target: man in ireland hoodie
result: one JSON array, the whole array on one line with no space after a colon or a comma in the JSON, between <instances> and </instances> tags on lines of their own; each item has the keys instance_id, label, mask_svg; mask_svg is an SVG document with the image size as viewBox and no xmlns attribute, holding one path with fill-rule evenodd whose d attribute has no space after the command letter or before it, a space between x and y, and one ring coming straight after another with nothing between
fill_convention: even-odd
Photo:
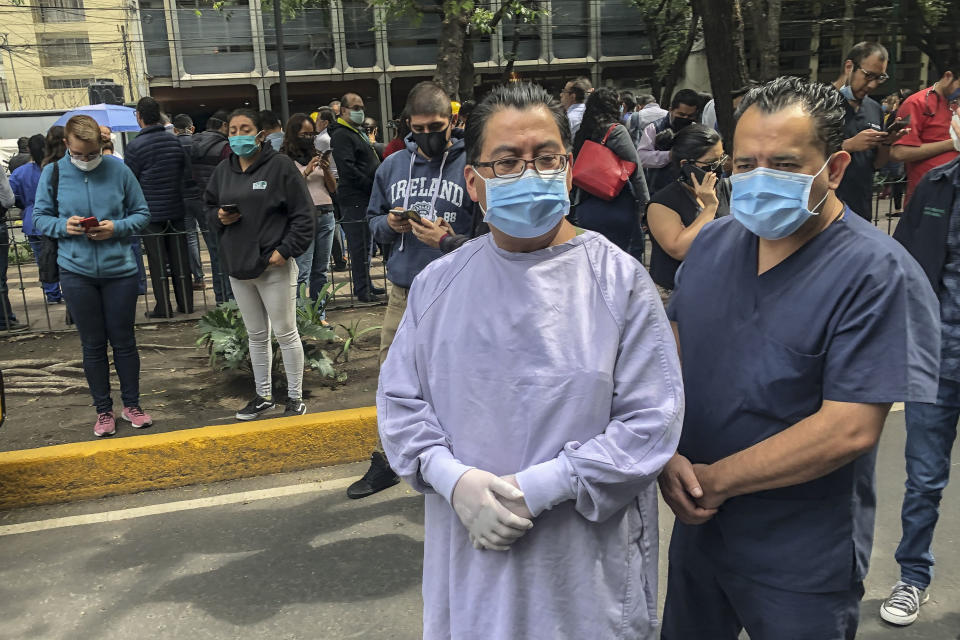
<instances>
[{"instance_id":1,"label":"man in ireland hoodie","mask_svg":"<svg viewBox=\"0 0 960 640\"><path fill-rule=\"evenodd\" d=\"M388 303L381 331L380 364L384 362L406 307L408 290L415 277L431 262L443 255L442 250L416 239L413 227L417 222L401 215L405 211L415 211L421 218L435 224L419 226L417 232L437 230L437 224L443 221L443 229L452 228L451 235L470 235L474 228L475 205L466 193L464 175L466 160L464 140L453 132L450 97L434 82L420 82L409 92L406 108L412 133L405 138L406 149L388 156L377 170L366 215L374 239L379 243L393 245L387 264L387 277L391 284L388 295ZM371 455L371 466L363 478L349 487L346 494L351 498L362 498L394 485L400 480L390 468L380 447Z\"/></svg>"}]
</instances>

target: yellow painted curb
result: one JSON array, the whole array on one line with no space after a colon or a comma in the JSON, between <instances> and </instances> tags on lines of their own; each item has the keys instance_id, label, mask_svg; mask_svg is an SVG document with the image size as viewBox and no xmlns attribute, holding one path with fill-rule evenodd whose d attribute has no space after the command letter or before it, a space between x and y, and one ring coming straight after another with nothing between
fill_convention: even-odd
<instances>
[{"instance_id":1,"label":"yellow painted curb","mask_svg":"<svg viewBox=\"0 0 960 640\"><path fill-rule=\"evenodd\" d=\"M53 446L20 451L0 452L0 509L62 502L283 472L358 461L368 457L377 442L376 407L367 407L245 423L205 427L171 432Z\"/></svg>"}]
</instances>

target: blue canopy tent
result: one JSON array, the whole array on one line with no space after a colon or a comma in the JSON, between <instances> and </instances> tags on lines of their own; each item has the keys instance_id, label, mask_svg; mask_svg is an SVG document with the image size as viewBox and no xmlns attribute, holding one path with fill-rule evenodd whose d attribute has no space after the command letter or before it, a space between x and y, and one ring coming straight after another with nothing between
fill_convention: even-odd
<instances>
[{"instance_id":1,"label":"blue canopy tent","mask_svg":"<svg viewBox=\"0 0 960 640\"><path fill-rule=\"evenodd\" d=\"M109 127L112 132L139 132L141 128L137 122L135 109L121 105L103 104L95 104L76 108L69 111L59 118L54 124L64 126L71 117L78 115L87 115L93 118L100 125Z\"/></svg>"}]
</instances>

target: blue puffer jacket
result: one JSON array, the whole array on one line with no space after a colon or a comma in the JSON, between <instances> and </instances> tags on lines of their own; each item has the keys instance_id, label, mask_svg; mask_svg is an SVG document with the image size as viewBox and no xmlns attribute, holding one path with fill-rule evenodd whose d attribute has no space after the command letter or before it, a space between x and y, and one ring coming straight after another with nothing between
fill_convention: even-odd
<instances>
[{"instance_id":1,"label":"blue puffer jacket","mask_svg":"<svg viewBox=\"0 0 960 640\"><path fill-rule=\"evenodd\" d=\"M33 213L34 233L59 239L58 264L60 268L76 274L100 278L112 278L137 275L138 267L128 238L146 227L150 220L150 214L140 186L131 171L121 162L106 158L93 171L83 172L72 165L68 155L57 162L60 172L56 207L53 200L52 164L44 167L37 187ZM100 221L111 220L114 224L114 236L107 240L91 240L85 235L69 235L66 230L66 220L72 216L95 217ZM180 144L170 136L179 149Z\"/></svg>"},{"instance_id":2,"label":"blue puffer jacket","mask_svg":"<svg viewBox=\"0 0 960 640\"><path fill-rule=\"evenodd\" d=\"M149 207L152 222L160 222L184 218L185 213L183 190L186 159L184 150L177 138L166 131L162 125L154 125L143 128L138 136L127 145L124 152L124 161L139 181Z\"/></svg>"}]
</instances>

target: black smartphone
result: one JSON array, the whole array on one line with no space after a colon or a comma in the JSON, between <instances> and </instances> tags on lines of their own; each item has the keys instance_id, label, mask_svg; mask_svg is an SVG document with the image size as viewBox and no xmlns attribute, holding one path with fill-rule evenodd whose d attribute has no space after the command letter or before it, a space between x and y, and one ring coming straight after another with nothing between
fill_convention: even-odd
<instances>
[{"instance_id":1,"label":"black smartphone","mask_svg":"<svg viewBox=\"0 0 960 640\"><path fill-rule=\"evenodd\" d=\"M227 213L232 214L241 214L238 205L234 204L222 204L219 208Z\"/></svg>"},{"instance_id":2,"label":"black smartphone","mask_svg":"<svg viewBox=\"0 0 960 640\"><path fill-rule=\"evenodd\" d=\"M895 134L903 129L909 127L911 117L908 113L908 115L896 121L890 125L886 131L888 133Z\"/></svg>"},{"instance_id":3,"label":"black smartphone","mask_svg":"<svg viewBox=\"0 0 960 640\"><path fill-rule=\"evenodd\" d=\"M692 181L690 176L692 175L696 176L698 182L701 183L704 181L707 171L697 166L692 162L686 162L681 167L681 172L680 181L684 183L692 186Z\"/></svg>"}]
</instances>

